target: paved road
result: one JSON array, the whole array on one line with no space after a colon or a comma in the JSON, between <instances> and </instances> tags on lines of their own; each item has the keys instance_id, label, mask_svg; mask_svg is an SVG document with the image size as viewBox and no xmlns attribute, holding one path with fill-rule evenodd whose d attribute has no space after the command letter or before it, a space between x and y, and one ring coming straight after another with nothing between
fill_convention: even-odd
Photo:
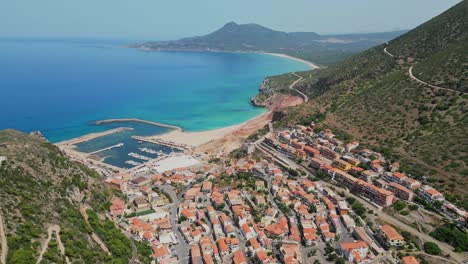
<instances>
[{"instance_id":1,"label":"paved road","mask_svg":"<svg viewBox=\"0 0 468 264\"><path fill-rule=\"evenodd\" d=\"M460 92L465 93L467 92L458 91L451 89L446 88L433 85L430 84L421 80L414 76L412 72L414 65L412 65L409 69L408 71L410 78L421 84L428 86L435 89L439 89L454 92ZM385 51L383 52L392 58L396 56L394 55L389 52L388 51L386 46L383 51Z\"/></svg>"},{"instance_id":2,"label":"paved road","mask_svg":"<svg viewBox=\"0 0 468 264\"><path fill-rule=\"evenodd\" d=\"M294 88L295 85L299 82L303 80L303 77L298 75L295 73L290 73L293 75L297 77L298 77L298 79L292 83L289 87L289 89L291 89L295 91L301 95L304 99L304 103L307 103L309 99L307 98L309 97L300 91Z\"/></svg>"},{"instance_id":3,"label":"paved road","mask_svg":"<svg viewBox=\"0 0 468 264\"><path fill-rule=\"evenodd\" d=\"M432 85L419 79L413 75L412 71L414 66L411 66L408 71L410 78L418 82L419 83L423 84L432 88L437 89L444 90L452 92L461 92L465 94L466 94L466 92L460 91L455 90L442 87Z\"/></svg>"},{"instance_id":4,"label":"paved road","mask_svg":"<svg viewBox=\"0 0 468 264\"><path fill-rule=\"evenodd\" d=\"M386 46L383 51L385 52L383 53L385 53L391 57L396 57L394 55L389 52L388 51Z\"/></svg>"},{"instance_id":5,"label":"paved road","mask_svg":"<svg viewBox=\"0 0 468 264\"><path fill-rule=\"evenodd\" d=\"M6 264L6 259L8 251L8 248L6 235L6 231L1 213L0 211L0 237L1 247L0 264Z\"/></svg>"},{"instance_id":6,"label":"paved road","mask_svg":"<svg viewBox=\"0 0 468 264\"><path fill-rule=\"evenodd\" d=\"M172 200L172 204L170 210L170 217L169 217L173 231L177 238L178 242L175 246L178 258L179 258L179 263L188 263L189 246L186 242L182 234L178 228L178 222L177 213L179 205L179 199L173 187L169 185L161 185L156 187L162 190L170 196Z\"/></svg>"}]
</instances>

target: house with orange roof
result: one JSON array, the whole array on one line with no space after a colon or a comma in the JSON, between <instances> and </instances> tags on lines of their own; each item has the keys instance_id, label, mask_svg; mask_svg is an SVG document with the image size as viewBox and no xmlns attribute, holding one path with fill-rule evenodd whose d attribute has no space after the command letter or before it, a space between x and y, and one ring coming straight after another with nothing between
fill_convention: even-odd
<instances>
[{"instance_id":1,"label":"house with orange roof","mask_svg":"<svg viewBox=\"0 0 468 264\"><path fill-rule=\"evenodd\" d=\"M241 231L243 235L246 239L249 239L255 236L256 235L253 229L254 228L252 228L246 223L244 223L241 227Z\"/></svg>"},{"instance_id":2,"label":"house with orange roof","mask_svg":"<svg viewBox=\"0 0 468 264\"><path fill-rule=\"evenodd\" d=\"M191 263L201 263L202 257L201 258L201 253L200 249L198 245L192 245L191 248Z\"/></svg>"},{"instance_id":3,"label":"house with orange roof","mask_svg":"<svg viewBox=\"0 0 468 264\"><path fill-rule=\"evenodd\" d=\"M245 257L243 253L239 250L234 252L233 260L234 264L247 264L246 258Z\"/></svg>"},{"instance_id":4,"label":"house with orange roof","mask_svg":"<svg viewBox=\"0 0 468 264\"><path fill-rule=\"evenodd\" d=\"M373 172L379 173L379 174L384 172L384 168L380 163L376 162L372 162L370 165L371 170L375 171Z\"/></svg>"},{"instance_id":5,"label":"house with orange roof","mask_svg":"<svg viewBox=\"0 0 468 264\"><path fill-rule=\"evenodd\" d=\"M347 152L350 152L359 146L359 142L357 141L353 141L353 142L346 144L345 148Z\"/></svg>"},{"instance_id":6,"label":"house with orange roof","mask_svg":"<svg viewBox=\"0 0 468 264\"><path fill-rule=\"evenodd\" d=\"M230 238L226 238L226 242L228 245L231 251L237 251L235 250L239 249L240 243L239 239L236 237L228 237Z\"/></svg>"},{"instance_id":7,"label":"house with orange roof","mask_svg":"<svg viewBox=\"0 0 468 264\"><path fill-rule=\"evenodd\" d=\"M225 238L221 238L217 241L219 252L219 253L221 256L222 257L228 255L230 252L229 248L225 240Z\"/></svg>"},{"instance_id":8,"label":"house with orange roof","mask_svg":"<svg viewBox=\"0 0 468 264\"><path fill-rule=\"evenodd\" d=\"M302 263L302 256L299 244L293 243L283 243L280 248L280 251L282 259L284 263Z\"/></svg>"},{"instance_id":9,"label":"house with orange roof","mask_svg":"<svg viewBox=\"0 0 468 264\"><path fill-rule=\"evenodd\" d=\"M317 235L317 230L314 228L308 227L310 228L303 228L303 237L305 242L307 246L311 246L316 244L318 242Z\"/></svg>"},{"instance_id":10,"label":"house with orange roof","mask_svg":"<svg viewBox=\"0 0 468 264\"><path fill-rule=\"evenodd\" d=\"M425 185L420 188L419 189L419 194L425 199L430 202L436 202L434 201L442 202L445 200L444 196L438 191L431 187L427 185Z\"/></svg>"},{"instance_id":11,"label":"house with orange roof","mask_svg":"<svg viewBox=\"0 0 468 264\"><path fill-rule=\"evenodd\" d=\"M171 256L169 249L164 245L157 245L159 246L155 246L152 248L153 252L152 257L158 261L159 262L160 262L164 259L170 258Z\"/></svg>"},{"instance_id":12,"label":"house with orange roof","mask_svg":"<svg viewBox=\"0 0 468 264\"><path fill-rule=\"evenodd\" d=\"M203 263L206 264L214 264L216 263L213 259L211 255L205 254L203 256Z\"/></svg>"},{"instance_id":13,"label":"house with orange roof","mask_svg":"<svg viewBox=\"0 0 468 264\"><path fill-rule=\"evenodd\" d=\"M189 222L193 222L197 219L196 218L194 211L186 208L185 208L180 211L180 215L185 217Z\"/></svg>"},{"instance_id":14,"label":"house with orange roof","mask_svg":"<svg viewBox=\"0 0 468 264\"><path fill-rule=\"evenodd\" d=\"M360 263L364 261L367 257L367 255L369 251L368 244L363 241L359 240L359 241L348 242L344 242L340 243L340 252L348 261L352 261L356 263Z\"/></svg>"},{"instance_id":15,"label":"house with orange roof","mask_svg":"<svg viewBox=\"0 0 468 264\"><path fill-rule=\"evenodd\" d=\"M390 182L388 185L387 189L391 192L395 194L395 196L403 200L409 201L413 201L412 200L414 196L414 193L405 187L395 182Z\"/></svg>"},{"instance_id":16,"label":"house with orange roof","mask_svg":"<svg viewBox=\"0 0 468 264\"><path fill-rule=\"evenodd\" d=\"M400 167L400 164L398 162L394 162L392 163L391 163L390 167L390 171L393 172L398 171Z\"/></svg>"},{"instance_id":17,"label":"house with orange roof","mask_svg":"<svg viewBox=\"0 0 468 264\"><path fill-rule=\"evenodd\" d=\"M413 256L405 256L403 257L402 258L402 263L405 264L419 264L419 261Z\"/></svg>"},{"instance_id":18,"label":"house with orange roof","mask_svg":"<svg viewBox=\"0 0 468 264\"><path fill-rule=\"evenodd\" d=\"M111 214L115 217L123 215L123 214L125 210L125 202L119 198L114 198L110 207Z\"/></svg>"},{"instance_id":19,"label":"house with orange roof","mask_svg":"<svg viewBox=\"0 0 468 264\"><path fill-rule=\"evenodd\" d=\"M421 187L421 183L418 181L408 177L409 178L404 179L402 183L402 185L409 189L413 190L413 191Z\"/></svg>"},{"instance_id":20,"label":"house with orange roof","mask_svg":"<svg viewBox=\"0 0 468 264\"><path fill-rule=\"evenodd\" d=\"M204 181L202 187L201 191L206 194L211 194L212 189L212 185L213 185L211 181Z\"/></svg>"},{"instance_id":21,"label":"house with orange roof","mask_svg":"<svg viewBox=\"0 0 468 264\"><path fill-rule=\"evenodd\" d=\"M384 225L380 227L380 234L383 239L386 243L387 246L402 247L405 243L405 241L402 235L397 232L392 226L388 225Z\"/></svg>"}]
</instances>

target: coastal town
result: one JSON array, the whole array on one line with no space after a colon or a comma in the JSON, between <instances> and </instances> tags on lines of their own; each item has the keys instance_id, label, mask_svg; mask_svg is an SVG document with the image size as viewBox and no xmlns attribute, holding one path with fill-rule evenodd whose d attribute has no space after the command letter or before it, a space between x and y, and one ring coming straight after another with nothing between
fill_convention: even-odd
<instances>
[{"instance_id":1,"label":"coastal town","mask_svg":"<svg viewBox=\"0 0 468 264\"><path fill-rule=\"evenodd\" d=\"M204 155L191 153L174 153L157 160L151 160L134 168L115 172L107 169L105 182L115 193L107 215L129 238L150 248L152 263L264 263L428 263L420 258L427 243L435 243L450 263L462 263L464 258L447 245L429 236L418 226L394 216L393 208L402 206L411 209L404 214L432 215L438 212L435 218L453 222L465 229L467 225L468 214L444 199L444 195L426 183L402 172L398 161L386 159L382 154L363 147L357 141L343 142L329 129L320 129L313 123L308 126L301 125L269 132L254 142L246 143L234 154ZM433 260L439 260L436 255Z\"/></svg>"}]
</instances>

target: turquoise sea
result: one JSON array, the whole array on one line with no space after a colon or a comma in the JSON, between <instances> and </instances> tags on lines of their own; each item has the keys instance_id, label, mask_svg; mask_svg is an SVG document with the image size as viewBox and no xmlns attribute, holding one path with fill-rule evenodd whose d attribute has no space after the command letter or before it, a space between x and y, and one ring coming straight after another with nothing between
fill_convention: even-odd
<instances>
[{"instance_id":1,"label":"turquoise sea","mask_svg":"<svg viewBox=\"0 0 468 264\"><path fill-rule=\"evenodd\" d=\"M180 126L187 131L198 131L217 128L240 123L262 113L265 109L253 107L248 100L256 94L259 85L264 77L293 71L308 70L307 66L303 63L273 56L257 54L194 52L147 52L124 47L124 45L139 42L133 41L5 39L0 39L0 129L13 128L26 132L40 130L52 143L86 134L109 129L109 125L101 126L92 125L93 121L110 118L128 118L132 117ZM156 133L164 132L164 129L154 128Z\"/></svg>"}]
</instances>

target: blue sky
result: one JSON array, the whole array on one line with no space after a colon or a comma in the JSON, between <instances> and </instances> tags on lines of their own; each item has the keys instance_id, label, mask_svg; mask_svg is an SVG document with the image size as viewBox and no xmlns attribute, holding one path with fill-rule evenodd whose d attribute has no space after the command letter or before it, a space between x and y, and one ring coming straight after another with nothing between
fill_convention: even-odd
<instances>
[{"instance_id":1,"label":"blue sky","mask_svg":"<svg viewBox=\"0 0 468 264\"><path fill-rule=\"evenodd\" d=\"M205 34L218 28L229 21L241 23L257 23L275 29L285 31L312 31L320 33L336 33L377 32L412 28L439 14L460 1L458 0L132 0L76 0L72 1L60 0L0 0L0 37L96 37L114 39L158 40Z\"/></svg>"}]
</instances>

